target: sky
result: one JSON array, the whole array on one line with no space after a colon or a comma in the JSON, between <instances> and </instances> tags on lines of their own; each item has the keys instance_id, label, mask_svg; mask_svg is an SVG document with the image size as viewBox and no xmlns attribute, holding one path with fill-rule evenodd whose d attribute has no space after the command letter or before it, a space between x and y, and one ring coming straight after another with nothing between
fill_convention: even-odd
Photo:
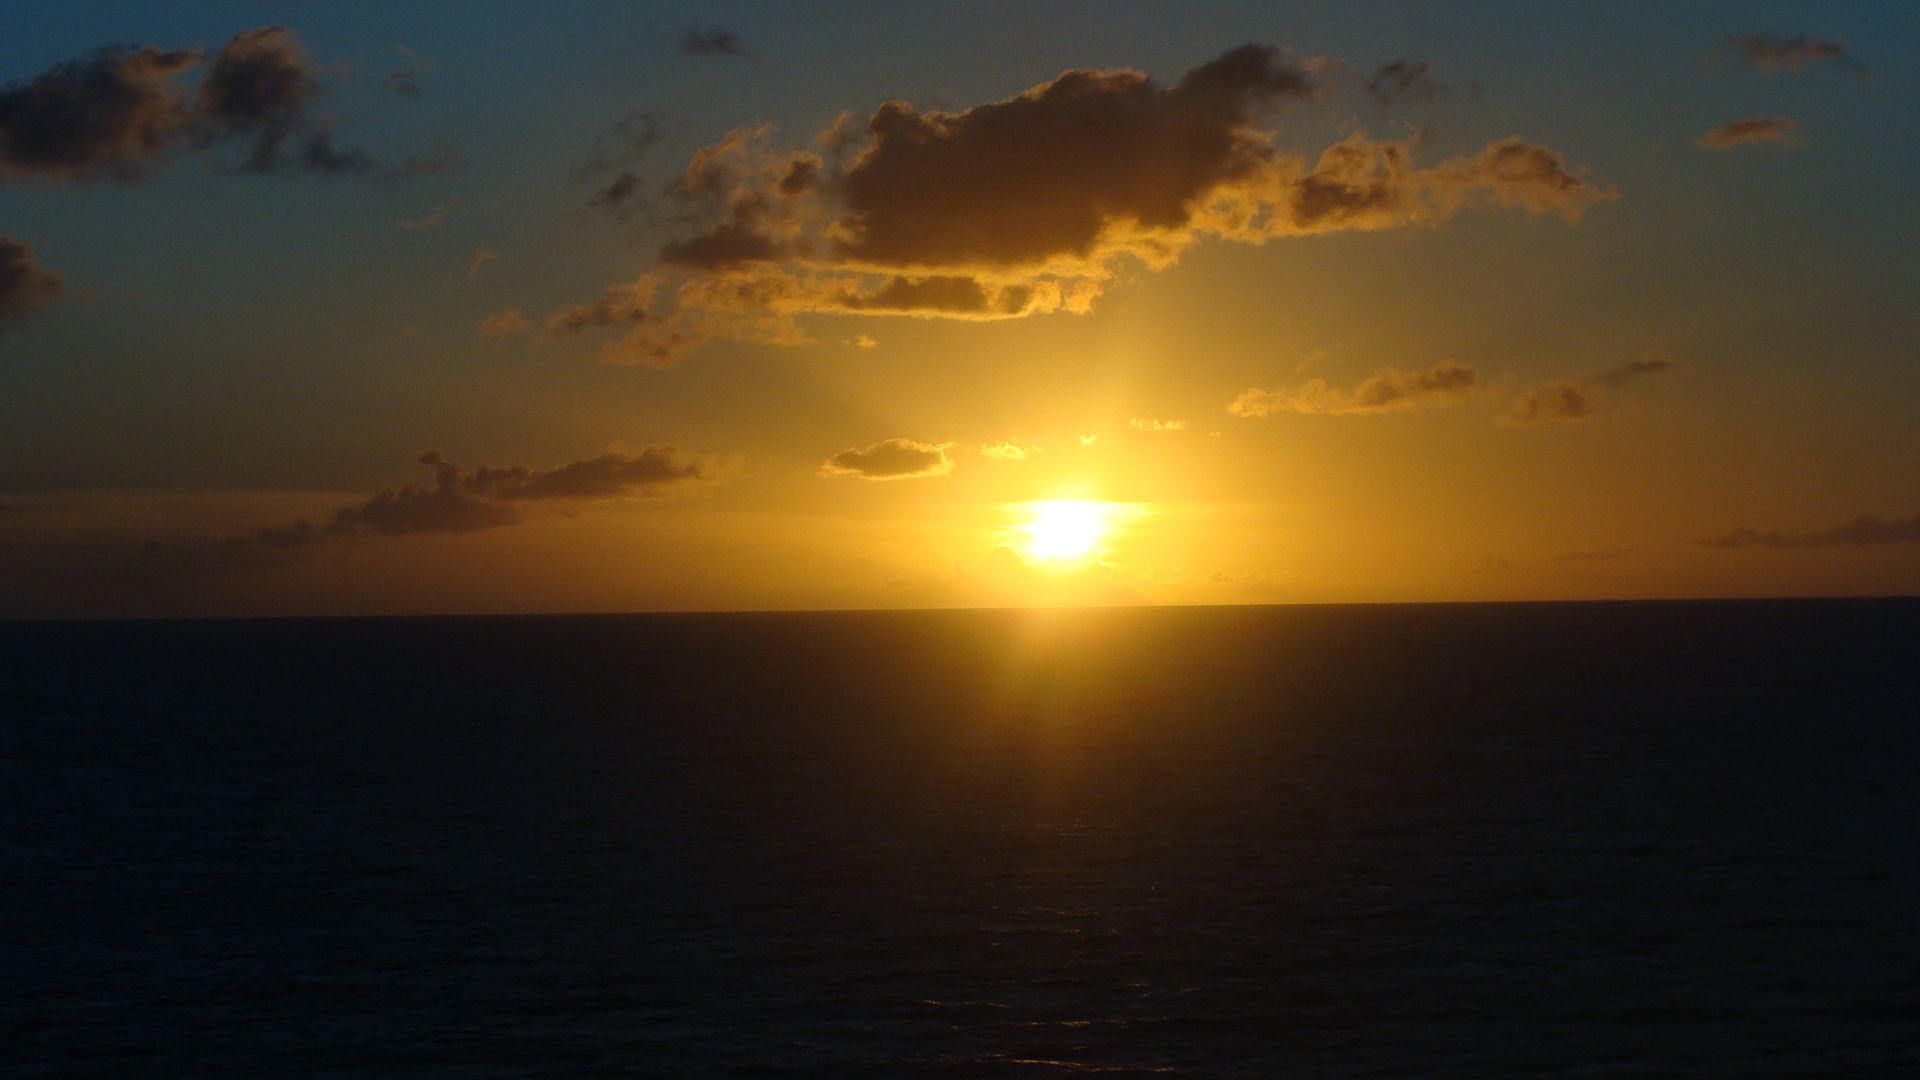
<instances>
[{"instance_id":1,"label":"sky","mask_svg":"<svg viewBox=\"0 0 1920 1080\"><path fill-rule=\"evenodd\" d=\"M0 45L0 619L1133 604L1399 602L1915 594L1920 586L1920 120L1920 8L1904 4L1300 3L108 3L20 4Z\"/></svg>"}]
</instances>

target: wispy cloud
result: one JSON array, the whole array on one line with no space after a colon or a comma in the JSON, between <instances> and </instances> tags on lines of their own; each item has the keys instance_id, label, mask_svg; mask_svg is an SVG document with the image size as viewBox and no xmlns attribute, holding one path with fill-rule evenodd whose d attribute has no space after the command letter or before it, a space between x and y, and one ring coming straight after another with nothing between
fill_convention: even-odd
<instances>
[{"instance_id":1,"label":"wispy cloud","mask_svg":"<svg viewBox=\"0 0 1920 1080\"><path fill-rule=\"evenodd\" d=\"M1228 411L1241 417L1267 417L1281 413L1336 415L1371 414L1456 403L1472 393L1479 384L1478 371L1467 365L1448 360L1425 372L1404 373L1390 369L1365 380L1351 391L1330 387L1324 379L1314 379L1293 390L1248 389L1228 405Z\"/></svg>"},{"instance_id":2,"label":"wispy cloud","mask_svg":"<svg viewBox=\"0 0 1920 1080\"><path fill-rule=\"evenodd\" d=\"M680 39L679 48L680 55L692 57L728 57L744 55L746 51L744 43L739 35L729 30L694 26L685 29Z\"/></svg>"},{"instance_id":3,"label":"wispy cloud","mask_svg":"<svg viewBox=\"0 0 1920 1080\"><path fill-rule=\"evenodd\" d=\"M1852 55L1850 45L1843 40L1812 37L1803 33L1789 38L1758 32L1733 36L1727 39L1728 46L1740 57L1756 69L1767 74L1801 71L1820 64L1830 64L1863 79L1870 77L1869 69Z\"/></svg>"},{"instance_id":4,"label":"wispy cloud","mask_svg":"<svg viewBox=\"0 0 1920 1080\"><path fill-rule=\"evenodd\" d=\"M1717 150L1725 150L1744 145L1765 144L1794 144L1799 124L1795 120L1782 116L1755 115L1733 121L1704 133L1697 141L1701 146Z\"/></svg>"},{"instance_id":5,"label":"wispy cloud","mask_svg":"<svg viewBox=\"0 0 1920 1080\"><path fill-rule=\"evenodd\" d=\"M1605 388L1617 386L1627 381L1667 371L1676 366L1671 357L1648 355L1582 379L1562 379L1525 391L1517 397L1512 408L1501 418L1501 422L1510 426L1524 426L1553 421L1581 421L1593 418L1605 408L1608 398Z\"/></svg>"},{"instance_id":6,"label":"wispy cloud","mask_svg":"<svg viewBox=\"0 0 1920 1080\"><path fill-rule=\"evenodd\" d=\"M1920 513L1910 518L1885 520L1869 515L1863 515L1846 524L1826 529L1796 533L1764 532L1749 528L1742 528L1700 541L1703 546L1728 549L1753 548L1817 548L1920 543Z\"/></svg>"}]
</instances>

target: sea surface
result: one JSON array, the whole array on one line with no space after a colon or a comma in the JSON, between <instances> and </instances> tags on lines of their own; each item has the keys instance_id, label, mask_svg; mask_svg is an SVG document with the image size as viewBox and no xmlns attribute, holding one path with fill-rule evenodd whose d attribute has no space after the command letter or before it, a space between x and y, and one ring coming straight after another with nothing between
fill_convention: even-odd
<instances>
[{"instance_id":1,"label":"sea surface","mask_svg":"<svg viewBox=\"0 0 1920 1080\"><path fill-rule=\"evenodd\" d=\"M1854 600L0 624L0 1076L15 1078L994 1077L1503 1078L1920 1077L1920 600Z\"/></svg>"}]
</instances>

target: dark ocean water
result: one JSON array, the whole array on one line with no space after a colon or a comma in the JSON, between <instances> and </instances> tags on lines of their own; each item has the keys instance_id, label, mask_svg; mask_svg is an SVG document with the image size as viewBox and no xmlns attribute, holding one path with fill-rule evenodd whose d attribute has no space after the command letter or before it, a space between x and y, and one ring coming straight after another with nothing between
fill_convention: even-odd
<instances>
[{"instance_id":1,"label":"dark ocean water","mask_svg":"<svg viewBox=\"0 0 1920 1080\"><path fill-rule=\"evenodd\" d=\"M1920 602L1896 600L0 625L0 1073L8 1077L1051 1077L1077 1074L1295 1078L1920 1077Z\"/></svg>"}]
</instances>

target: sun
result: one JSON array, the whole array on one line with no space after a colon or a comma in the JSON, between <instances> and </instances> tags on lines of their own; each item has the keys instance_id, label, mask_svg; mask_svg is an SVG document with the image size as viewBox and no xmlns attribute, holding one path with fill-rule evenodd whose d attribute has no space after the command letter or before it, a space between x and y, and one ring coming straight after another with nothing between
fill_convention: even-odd
<instances>
[{"instance_id":1,"label":"sun","mask_svg":"<svg viewBox=\"0 0 1920 1080\"><path fill-rule=\"evenodd\" d=\"M1024 538L1021 542L1022 554L1038 564L1053 560L1076 561L1094 553L1099 543L1111 531L1109 504L1084 500L1048 500L1019 504L1014 509L1026 518L1013 527Z\"/></svg>"}]
</instances>

